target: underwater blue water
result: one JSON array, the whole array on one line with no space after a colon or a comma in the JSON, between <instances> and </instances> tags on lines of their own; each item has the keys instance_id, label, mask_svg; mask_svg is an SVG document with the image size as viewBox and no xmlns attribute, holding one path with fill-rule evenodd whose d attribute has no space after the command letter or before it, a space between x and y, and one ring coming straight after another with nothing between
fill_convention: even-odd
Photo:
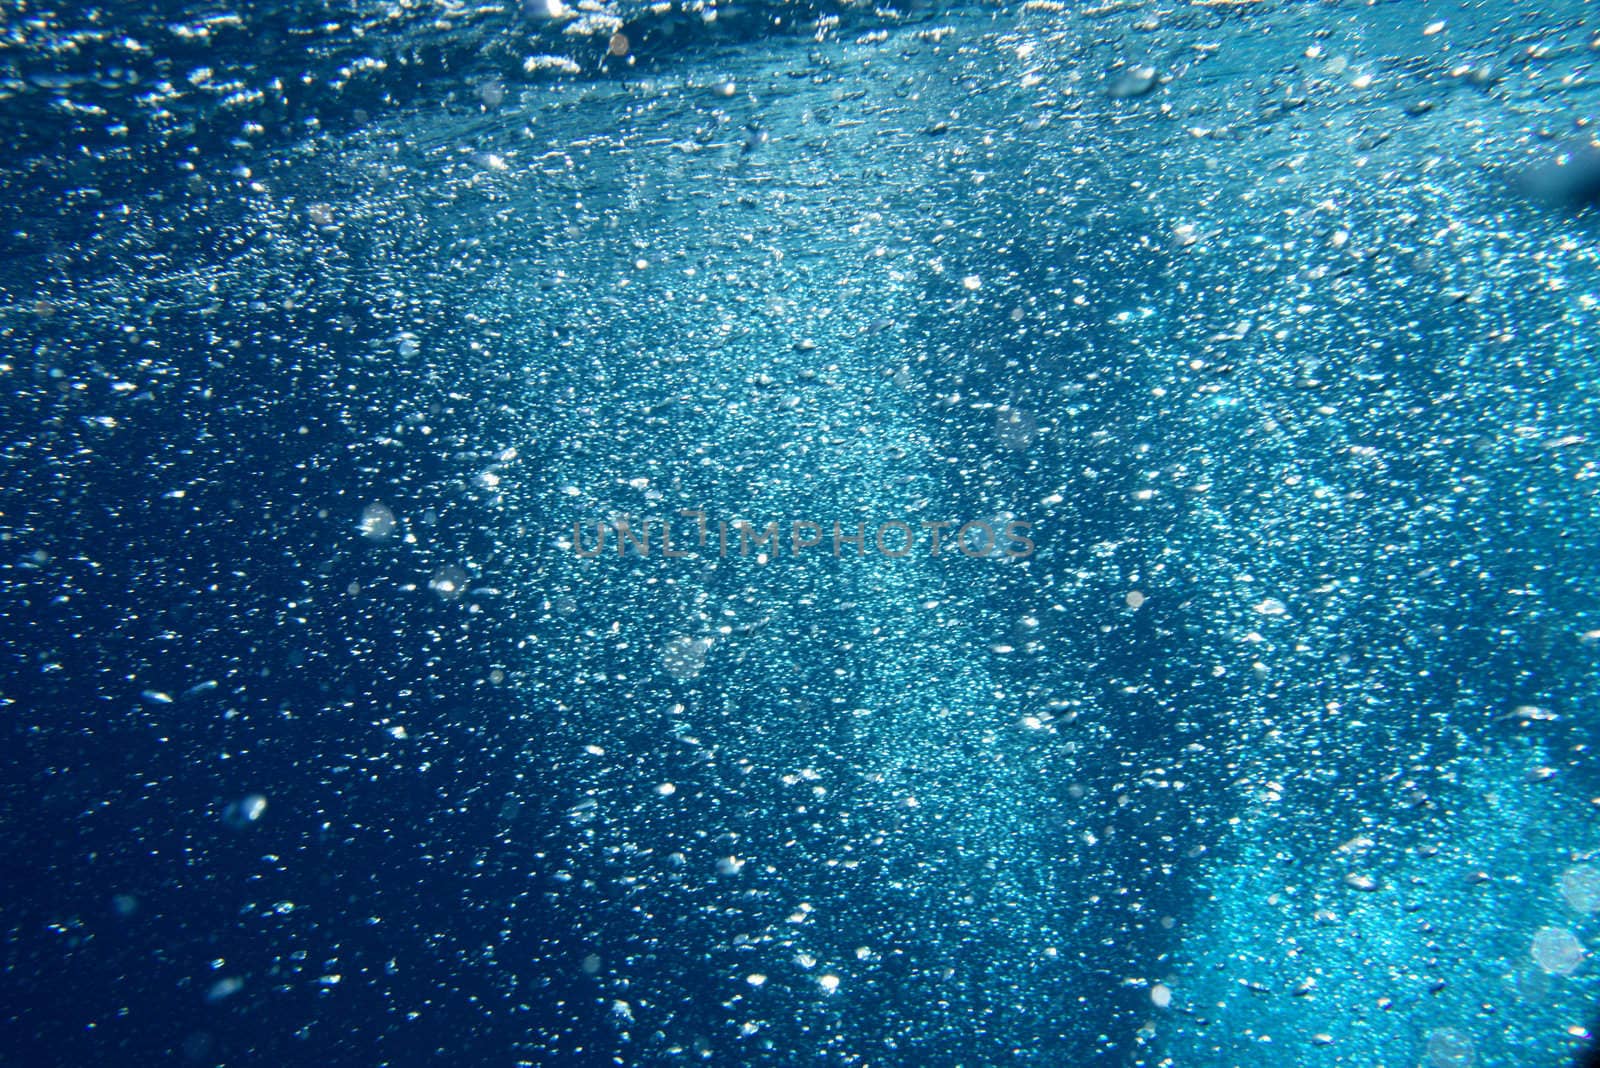
<instances>
[{"instance_id":1,"label":"underwater blue water","mask_svg":"<svg viewBox=\"0 0 1600 1068\"><path fill-rule=\"evenodd\" d=\"M0 655L0 1064L272 1065L1569 1066L1592 1054L1600 931L1600 211L1600 26L1586 3L1129 0L962 4L519 2L32 4L0 8Z\"/></svg>"}]
</instances>

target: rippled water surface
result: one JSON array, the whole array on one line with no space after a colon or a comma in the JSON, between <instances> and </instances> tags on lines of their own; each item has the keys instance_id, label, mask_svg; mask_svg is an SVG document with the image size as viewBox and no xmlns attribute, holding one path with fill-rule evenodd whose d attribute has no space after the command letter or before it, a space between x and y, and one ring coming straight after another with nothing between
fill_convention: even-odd
<instances>
[{"instance_id":1,"label":"rippled water surface","mask_svg":"<svg viewBox=\"0 0 1600 1068\"><path fill-rule=\"evenodd\" d=\"M4 1064L1208 1066L1573 1066L1591 1045L1600 940L1600 146L1600 24L1587 3L1214 0L937 4L305 3L0 6L0 654Z\"/></svg>"}]
</instances>

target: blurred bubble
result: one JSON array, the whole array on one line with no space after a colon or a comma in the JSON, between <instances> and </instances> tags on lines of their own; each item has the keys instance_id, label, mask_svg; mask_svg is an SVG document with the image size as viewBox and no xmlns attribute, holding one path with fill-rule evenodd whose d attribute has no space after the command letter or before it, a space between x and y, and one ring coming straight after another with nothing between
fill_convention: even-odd
<instances>
[{"instance_id":1,"label":"blurred bubble","mask_svg":"<svg viewBox=\"0 0 1600 1068\"><path fill-rule=\"evenodd\" d=\"M182 1051L185 1058L190 1061L197 1062L207 1059L211 1054L214 1044L214 1038L210 1033L202 1031L193 1033L185 1037L182 1043Z\"/></svg>"},{"instance_id":2,"label":"blurred bubble","mask_svg":"<svg viewBox=\"0 0 1600 1068\"><path fill-rule=\"evenodd\" d=\"M1030 413L1008 406L1000 409L996 421L996 434L1001 446L1016 451L1025 451L1034 443L1038 436L1038 422Z\"/></svg>"},{"instance_id":3,"label":"blurred bubble","mask_svg":"<svg viewBox=\"0 0 1600 1068\"><path fill-rule=\"evenodd\" d=\"M1427 1036L1427 1049L1428 1063L1434 1068L1470 1068L1474 1063L1474 1050L1472 1040L1467 1036L1450 1028L1441 1028L1429 1032Z\"/></svg>"},{"instance_id":4,"label":"blurred bubble","mask_svg":"<svg viewBox=\"0 0 1600 1068\"><path fill-rule=\"evenodd\" d=\"M358 526L359 533L369 540L381 542L389 539L394 533L397 523L394 513L385 505L379 502L374 502L367 505L363 510Z\"/></svg>"},{"instance_id":5,"label":"blurred bubble","mask_svg":"<svg viewBox=\"0 0 1600 1068\"><path fill-rule=\"evenodd\" d=\"M261 794L252 794L230 803L223 809L222 818L224 824L233 829L243 829L252 825L259 821L267 806L267 799Z\"/></svg>"},{"instance_id":6,"label":"blurred bubble","mask_svg":"<svg viewBox=\"0 0 1600 1068\"><path fill-rule=\"evenodd\" d=\"M661 653L661 662L664 669L678 681L687 681L699 675L703 669L713 640L706 637L678 636L667 642Z\"/></svg>"},{"instance_id":7,"label":"blurred bubble","mask_svg":"<svg viewBox=\"0 0 1600 1068\"><path fill-rule=\"evenodd\" d=\"M1600 910L1600 869L1585 865L1578 865L1567 870L1561 878L1560 889L1563 897L1570 907L1582 913L1592 913Z\"/></svg>"},{"instance_id":8,"label":"blurred bubble","mask_svg":"<svg viewBox=\"0 0 1600 1068\"><path fill-rule=\"evenodd\" d=\"M1154 90L1158 83L1158 75L1155 68L1147 65L1138 65L1126 69L1109 79L1107 90L1109 95L1118 99L1126 99L1142 96Z\"/></svg>"},{"instance_id":9,"label":"blurred bubble","mask_svg":"<svg viewBox=\"0 0 1600 1068\"><path fill-rule=\"evenodd\" d=\"M1585 955L1585 951L1581 943L1571 931L1564 928L1543 927L1536 932L1532 941L1531 954L1536 963L1546 972L1559 975L1570 975L1577 970Z\"/></svg>"},{"instance_id":10,"label":"blurred bubble","mask_svg":"<svg viewBox=\"0 0 1600 1068\"><path fill-rule=\"evenodd\" d=\"M441 598L448 601L455 600L461 596L467 587L470 577L464 569L455 565L443 565L434 572L429 583L429 588Z\"/></svg>"},{"instance_id":11,"label":"blurred bubble","mask_svg":"<svg viewBox=\"0 0 1600 1068\"><path fill-rule=\"evenodd\" d=\"M224 1000L239 992L244 987L244 981L237 977L227 977L218 980L210 986L205 997L206 1003L216 1003Z\"/></svg>"}]
</instances>

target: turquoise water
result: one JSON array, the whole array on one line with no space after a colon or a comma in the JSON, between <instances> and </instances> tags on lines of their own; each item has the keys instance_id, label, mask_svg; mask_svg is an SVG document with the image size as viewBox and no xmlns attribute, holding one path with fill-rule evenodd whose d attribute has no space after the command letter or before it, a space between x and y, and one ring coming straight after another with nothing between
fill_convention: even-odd
<instances>
[{"instance_id":1,"label":"turquoise water","mask_svg":"<svg viewBox=\"0 0 1600 1068\"><path fill-rule=\"evenodd\" d=\"M875 9L846 5L308 5L16 8L3 14L0 325L6 757L3 1048L16 1063L1131 1065L1569 1066L1591 1045L1600 903L1597 487L1595 25L1584 4L1259 3L1002 4Z\"/></svg>"}]
</instances>

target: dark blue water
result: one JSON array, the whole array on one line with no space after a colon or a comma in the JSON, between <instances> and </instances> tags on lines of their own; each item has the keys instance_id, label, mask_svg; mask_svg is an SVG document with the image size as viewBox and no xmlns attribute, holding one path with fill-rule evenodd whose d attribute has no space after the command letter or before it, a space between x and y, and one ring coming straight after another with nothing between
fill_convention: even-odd
<instances>
[{"instance_id":1,"label":"dark blue water","mask_svg":"<svg viewBox=\"0 0 1600 1068\"><path fill-rule=\"evenodd\" d=\"M1584 3L1261 3L937 5L290 5L15 8L0 14L0 252L0 651L4 1064L629 1065L1572 1065L1591 1045L1600 918L1600 497L1597 25Z\"/></svg>"}]
</instances>

